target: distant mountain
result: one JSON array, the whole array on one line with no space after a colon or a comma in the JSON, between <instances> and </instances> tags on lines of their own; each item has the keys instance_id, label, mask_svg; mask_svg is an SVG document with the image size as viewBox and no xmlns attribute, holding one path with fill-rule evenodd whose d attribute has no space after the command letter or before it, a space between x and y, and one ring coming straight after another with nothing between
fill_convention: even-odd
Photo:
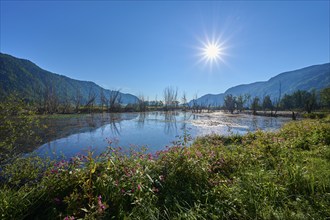
<instances>
[{"instance_id":1,"label":"distant mountain","mask_svg":"<svg viewBox=\"0 0 330 220\"><path fill-rule=\"evenodd\" d=\"M261 98L269 94L272 100L278 99L280 90L281 92L282 98L284 94L290 94L298 90L303 90L310 91L314 89L317 91L330 86L330 63L325 63L327 64L315 65L292 71L282 73L264 82L257 82L249 84L245 84L232 87L227 90L223 93L214 95L215 94L207 94L195 100L199 105L206 106L210 105L213 106L219 106L223 105L224 98L227 94L231 94L235 96L249 94L253 97L257 96ZM190 101L189 105L192 105L194 101Z\"/></svg>"},{"instance_id":2,"label":"distant mountain","mask_svg":"<svg viewBox=\"0 0 330 220\"><path fill-rule=\"evenodd\" d=\"M93 82L76 80L68 77L50 72L42 69L35 64L28 60L16 58L6 54L0 53L0 100L4 99L9 93L16 92L23 98L33 101L38 99L43 94L39 94L51 85L59 97L69 96L72 101L77 93L78 90L81 95L83 104L87 101L90 91L96 95L96 102L100 104L100 95L102 90L108 99L112 91L103 88ZM136 103L138 99L135 95L120 93L121 101L122 104Z\"/></svg>"}]
</instances>

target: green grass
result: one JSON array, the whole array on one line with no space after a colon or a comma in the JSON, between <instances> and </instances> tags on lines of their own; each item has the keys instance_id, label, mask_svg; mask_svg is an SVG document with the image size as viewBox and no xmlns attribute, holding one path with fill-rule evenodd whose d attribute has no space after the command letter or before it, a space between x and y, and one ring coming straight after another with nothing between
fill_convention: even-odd
<instances>
[{"instance_id":1,"label":"green grass","mask_svg":"<svg viewBox=\"0 0 330 220\"><path fill-rule=\"evenodd\" d=\"M330 117L321 120L305 120L289 123L277 132L256 132L241 136L208 136L195 140L191 147L174 146L152 155L146 153L142 150L132 150L129 155L117 149L111 148L101 156L93 157L92 152L87 156L77 156L67 161L45 161L38 158L20 158L11 164L2 167L0 179L0 219L69 219L70 217L86 219L330 219Z\"/></svg>"}]
</instances>

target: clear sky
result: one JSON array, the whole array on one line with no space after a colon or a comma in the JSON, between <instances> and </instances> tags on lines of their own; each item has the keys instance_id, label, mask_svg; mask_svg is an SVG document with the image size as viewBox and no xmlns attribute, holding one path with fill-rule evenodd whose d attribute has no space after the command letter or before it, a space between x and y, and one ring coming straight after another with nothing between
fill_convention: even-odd
<instances>
[{"instance_id":1,"label":"clear sky","mask_svg":"<svg viewBox=\"0 0 330 220\"><path fill-rule=\"evenodd\" d=\"M218 94L235 85L267 80L271 77L283 72L317 64L329 62L329 44L330 10L329 1L209 1L164 1L160 2L146 1L139 2L129 1L120 2L92 1L1 1L1 25L0 46L1 52L30 60L46 70L76 79L92 81L108 89L119 89L123 92L137 95L142 94L152 100L157 95L159 100L162 96L164 88L168 86L178 87L180 93L185 90L191 99L195 94L199 96L209 93ZM211 64L204 59L202 49L208 41L218 43L217 59Z\"/></svg>"}]
</instances>

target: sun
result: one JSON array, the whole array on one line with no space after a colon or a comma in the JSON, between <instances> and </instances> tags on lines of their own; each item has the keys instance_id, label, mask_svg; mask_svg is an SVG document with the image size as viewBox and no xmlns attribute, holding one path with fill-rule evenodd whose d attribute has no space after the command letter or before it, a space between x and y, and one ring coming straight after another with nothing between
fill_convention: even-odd
<instances>
[{"instance_id":1,"label":"sun","mask_svg":"<svg viewBox=\"0 0 330 220\"><path fill-rule=\"evenodd\" d=\"M199 58L198 63L203 62L212 72L214 67L218 67L219 68L221 63L225 63L224 57L226 56L226 52L225 41L223 41L219 38L215 38L211 39L207 37L204 41L200 40L201 45L202 46L198 47L199 52L198 54Z\"/></svg>"},{"instance_id":2,"label":"sun","mask_svg":"<svg viewBox=\"0 0 330 220\"><path fill-rule=\"evenodd\" d=\"M221 46L216 43L207 43L203 49L203 54L204 58L208 60L209 61L214 61L220 59L221 51Z\"/></svg>"}]
</instances>

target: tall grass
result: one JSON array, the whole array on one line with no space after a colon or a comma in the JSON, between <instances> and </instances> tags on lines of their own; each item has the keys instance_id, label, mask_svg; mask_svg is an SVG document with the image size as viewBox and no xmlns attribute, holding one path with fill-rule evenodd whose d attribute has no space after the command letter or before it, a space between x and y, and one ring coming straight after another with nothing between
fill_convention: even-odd
<instances>
[{"instance_id":1,"label":"tall grass","mask_svg":"<svg viewBox=\"0 0 330 220\"><path fill-rule=\"evenodd\" d=\"M277 132L263 132L259 131L242 136L232 136L226 137L213 135L197 139L190 148L183 144L171 147L152 155L140 150L132 151L129 155L116 148L109 147L108 151L96 157L90 152L87 156L79 155L67 161L56 161L42 160L36 157L16 159L11 165L5 165L1 168L0 185L0 207L1 219L174 219L330 219L330 119L326 118L321 120L304 120L287 124Z\"/></svg>"}]
</instances>

